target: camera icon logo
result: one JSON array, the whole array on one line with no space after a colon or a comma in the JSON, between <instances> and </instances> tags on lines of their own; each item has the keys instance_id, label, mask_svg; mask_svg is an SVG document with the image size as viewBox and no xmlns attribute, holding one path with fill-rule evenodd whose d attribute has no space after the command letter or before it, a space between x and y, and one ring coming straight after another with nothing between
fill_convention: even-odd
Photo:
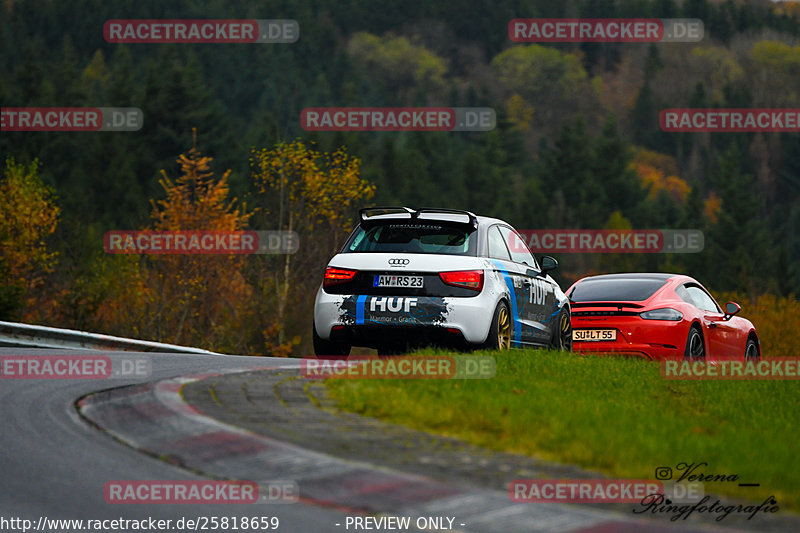
<instances>
[{"instance_id":1,"label":"camera icon logo","mask_svg":"<svg viewBox=\"0 0 800 533\"><path fill-rule=\"evenodd\" d=\"M657 467L655 470L655 476L656 480L662 480L660 481L672 479L672 469L669 467Z\"/></svg>"}]
</instances>

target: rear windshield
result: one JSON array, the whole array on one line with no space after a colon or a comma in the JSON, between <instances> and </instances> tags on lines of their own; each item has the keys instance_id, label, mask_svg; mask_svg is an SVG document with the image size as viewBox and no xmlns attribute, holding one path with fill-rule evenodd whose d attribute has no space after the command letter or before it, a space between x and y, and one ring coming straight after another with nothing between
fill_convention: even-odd
<instances>
[{"instance_id":1,"label":"rear windshield","mask_svg":"<svg viewBox=\"0 0 800 533\"><path fill-rule=\"evenodd\" d=\"M620 301L642 301L647 299L666 283L666 280L656 279L633 279L606 279L586 280L577 284L569 296L573 302Z\"/></svg>"},{"instance_id":2,"label":"rear windshield","mask_svg":"<svg viewBox=\"0 0 800 533\"><path fill-rule=\"evenodd\" d=\"M389 223L368 227L366 230L360 226L351 237L343 249L343 253L400 252L425 254L476 255L476 230L465 226L440 224Z\"/></svg>"}]
</instances>

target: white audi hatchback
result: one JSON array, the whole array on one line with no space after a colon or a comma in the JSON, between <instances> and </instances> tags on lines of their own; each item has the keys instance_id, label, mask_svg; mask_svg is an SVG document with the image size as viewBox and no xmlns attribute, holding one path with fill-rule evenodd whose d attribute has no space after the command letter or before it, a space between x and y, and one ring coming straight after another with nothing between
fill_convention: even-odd
<instances>
[{"instance_id":1,"label":"white audi hatchback","mask_svg":"<svg viewBox=\"0 0 800 533\"><path fill-rule=\"evenodd\" d=\"M374 347L381 353L395 353L423 345L438 345L467 349L473 347L504 349L511 347L533 346L571 349L572 340L569 302L559 285L547 274L558 266L555 259L545 255L539 265L515 230L503 220L479 216L467 211L431 208L375 207L360 210L360 223L352 232L341 251L330 260L315 301L313 334L315 354L320 355L347 355L353 346Z\"/></svg>"}]
</instances>

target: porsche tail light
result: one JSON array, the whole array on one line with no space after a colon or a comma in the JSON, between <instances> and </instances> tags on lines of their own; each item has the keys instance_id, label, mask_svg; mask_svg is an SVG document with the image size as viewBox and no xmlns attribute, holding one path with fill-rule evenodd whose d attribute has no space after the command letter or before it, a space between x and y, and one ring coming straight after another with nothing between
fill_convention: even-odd
<instances>
[{"instance_id":1,"label":"porsche tail light","mask_svg":"<svg viewBox=\"0 0 800 533\"><path fill-rule=\"evenodd\" d=\"M484 278L484 270L468 270L466 271L452 271L439 273L440 278L445 284L470 289L479 292L482 290Z\"/></svg>"},{"instance_id":2,"label":"porsche tail light","mask_svg":"<svg viewBox=\"0 0 800 533\"><path fill-rule=\"evenodd\" d=\"M352 280L358 271L354 270L332 267L328 267L326 270L323 281L323 288L325 288L341 283L347 282Z\"/></svg>"},{"instance_id":3,"label":"porsche tail light","mask_svg":"<svg viewBox=\"0 0 800 533\"><path fill-rule=\"evenodd\" d=\"M639 316L644 319L651 320L678 321L682 320L683 316L681 312L671 308L661 308L640 313Z\"/></svg>"}]
</instances>

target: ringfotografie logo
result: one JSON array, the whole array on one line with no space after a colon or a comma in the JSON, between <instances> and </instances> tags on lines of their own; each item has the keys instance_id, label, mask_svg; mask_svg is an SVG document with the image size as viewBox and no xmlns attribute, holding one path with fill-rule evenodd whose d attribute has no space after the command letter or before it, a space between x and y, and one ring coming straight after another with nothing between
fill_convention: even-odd
<instances>
[{"instance_id":1,"label":"ringfotografie logo","mask_svg":"<svg viewBox=\"0 0 800 533\"><path fill-rule=\"evenodd\" d=\"M642 499L638 506L631 511L636 514L667 515L671 521L685 520L694 513L716 515L715 521L720 522L733 513L747 515L746 519L750 520L760 513L771 514L778 511L779 507L774 496L769 496L757 505L730 504L726 505L719 500L707 495L681 502L666 492L650 495ZM732 472L708 471L709 463L693 461L694 462L678 462L674 469L670 466L660 466L655 468L655 478L666 486L671 483L677 487L685 484L707 486L714 483L735 484L741 487L759 487L761 483L742 482L738 473ZM683 505L674 505L679 502Z\"/></svg>"}]
</instances>

